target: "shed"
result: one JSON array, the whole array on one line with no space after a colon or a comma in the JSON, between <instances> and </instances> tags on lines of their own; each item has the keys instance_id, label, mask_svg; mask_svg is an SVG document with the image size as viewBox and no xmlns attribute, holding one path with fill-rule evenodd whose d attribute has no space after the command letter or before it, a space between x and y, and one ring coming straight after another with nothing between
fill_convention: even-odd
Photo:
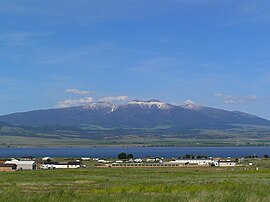
<instances>
[{"instance_id":1,"label":"shed","mask_svg":"<svg viewBox=\"0 0 270 202\"><path fill-rule=\"evenodd\" d=\"M15 171L17 169L17 165L13 164L0 164L0 172L6 172Z\"/></svg>"}]
</instances>

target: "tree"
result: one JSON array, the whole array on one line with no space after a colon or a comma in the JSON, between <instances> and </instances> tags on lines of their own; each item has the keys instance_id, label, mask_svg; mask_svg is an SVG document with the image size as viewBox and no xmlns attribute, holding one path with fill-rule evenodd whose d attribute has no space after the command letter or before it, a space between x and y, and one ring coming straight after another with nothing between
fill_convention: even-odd
<instances>
[{"instance_id":1,"label":"tree","mask_svg":"<svg viewBox=\"0 0 270 202\"><path fill-rule=\"evenodd\" d=\"M184 157L184 159L195 159L195 156L191 154L186 154Z\"/></svg>"},{"instance_id":2,"label":"tree","mask_svg":"<svg viewBox=\"0 0 270 202\"><path fill-rule=\"evenodd\" d=\"M264 155L264 158L269 158L269 156L268 155Z\"/></svg>"},{"instance_id":3,"label":"tree","mask_svg":"<svg viewBox=\"0 0 270 202\"><path fill-rule=\"evenodd\" d=\"M126 159L127 158L127 154L125 153L119 153L118 155L118 159Z\"/></svg>"},{"instance_id":4,"label":"tree","mask_svg":"<svg viewBox=\"0 0 270 202\"><path fill-rule=\"evenodd\" d=\"M128 159L133 159L133 154L129 154L125 157Z\"/></svg>"}]
</instances>

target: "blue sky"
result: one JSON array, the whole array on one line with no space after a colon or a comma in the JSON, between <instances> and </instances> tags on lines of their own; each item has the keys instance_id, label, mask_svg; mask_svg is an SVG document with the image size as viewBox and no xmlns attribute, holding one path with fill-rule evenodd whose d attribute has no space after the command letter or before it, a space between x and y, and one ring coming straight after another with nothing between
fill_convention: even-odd
<instances>
[{"instance_id":1,"label":"blue sky","mask_svg":"<svg viewBox=\"0 0 270 202\"><path fill-rule=\"evenodd\" d=\"M0 8L0 114L57 107L81 105L96 101L103 101L124 102L134 99L149 99L153 98L176 104L181 104L190 99L197 104L231 110L238 110L247 112L270 119L269 101L270 95L270 2L266 0L150 0L50 0L43 1L31 0L1 0Z\"/></svg>"}]
</instances>

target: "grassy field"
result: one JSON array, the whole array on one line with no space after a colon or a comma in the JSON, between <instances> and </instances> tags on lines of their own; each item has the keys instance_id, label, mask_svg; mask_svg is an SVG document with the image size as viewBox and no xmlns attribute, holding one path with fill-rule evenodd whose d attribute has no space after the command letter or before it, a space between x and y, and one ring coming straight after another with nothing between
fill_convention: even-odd
<instances>
[{"instance_id":1,"label":"grassy field","mask_svg":"<svg viewBox=\"0 0 270 202\"><path fill-rule=\"evenodd\" d=\"M7 173L0 173L0 201L138 201L142 202L159 201L237 201L248 201L253 202L270 201L270 194L269 190L270 182L270 160L257 160L254 167L249 167L249 171L244 167L239 167L232 169L223 169L212 167L190 168L94 168L92 163L87 161L88 167L84 169L68 170L50 170L22 171ZM259 166L259 171L254 168Z\"/></svg>"},{"instance_id":2,"label":"grassy field","mask_svg":"<svg viewBox=\"0 0 270 202\"><path fill-rule=\"evenodd\" d=\"M0 126L0 148L13 147L83 147L106 146L270 146L270 135L269 137L270 126L237 125L233 125L232 128L215 130L213 129L197 129L179 132L165 131L160 129L169 128L169 125L158 125L153 128L102 128L101 126L91 125L84 125L80 128L65 129L59 128L43 127L42 131L26 128L25 129L17 127Z\"/></svg>"},{"instance_id":3,"label":"grassy field","mask_svg":"<svg viewBox=\"0 0 270 202\"><path fill-rule=\"evenodd\" d=\"M8 136L0 135L0 148L15 147L27 148L32 147L84 147L107 146L270 146L270 140L266 139L246 139L242 138L220 139L192 139L176 137L163 137L149 136L145 137L131 136L122 136L119 138L114 139L98 140L94 140L83 138L63 137L59 137L55 138L51 137L49 138L45 136L36 137L14 136Z\"/></svg>"}]
</instances>

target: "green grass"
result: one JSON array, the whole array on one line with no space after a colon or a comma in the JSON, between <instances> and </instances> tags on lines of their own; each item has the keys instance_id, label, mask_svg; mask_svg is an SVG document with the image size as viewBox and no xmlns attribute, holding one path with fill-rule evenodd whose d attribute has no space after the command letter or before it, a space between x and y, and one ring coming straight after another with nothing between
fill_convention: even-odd
<instances>
[{"instance_id":1,"label":"green grass","mask_svg":"<svg viewBox=\"0 0 270 202\"><path fill-rule=\"evenodd\" d=\"M9 126L0 127L0 147L81 147L108 146L270 146L270 138L269 134L270 126L244 125L233 125L226 129L195 129L190 131L174 133L169 131L170 125L158 125L152 128L131 128L127 127L115 128L106 128L96 125L85 124L80 127L85 131L70 130L56 129L52 131L41 132L15 127L7 127Z\"/></svg>"},{"instance_id":2,"label":"green grass","mask_svg":"<svg viewBox=\"0 0 270 202\"><path fill-rule=\"evenodd\" d=\"M31 147L82 147L107 146L270 146L270 140L265 139L261 140L255 139L234 138L226 139L190 139L178 137L176 136L160 137L152 135L142 137L130 135L124 136L119 137L114 139L98 140L93 140L84 138L68 137L61 137L57 136L57 138L51 137L49 138L45 135L38 137L14 136L6 136L0 135L0 147L22 147L26 148Z\"/></svg>"},{"instance_id":3,"label":"green grass","mask_svg":"<svg viewBox=\"0 0 270 202\"><path fill-rule=\"evenodd\" d=\"M248 201L253 202L270 201L269 184L270 186L270 161L258 161L254 164L260 168L257 172L253 166L250 170L244 170L244 166L232 169L220 169L211 167L201 168L93 168L90 162L88 168L84 169L70 170L54 170L22 171L10 173L0 173L0 201L139 201L141 202L148 201L224 201L228 202L235 201Z\"/></svg>"}]
</instances>

